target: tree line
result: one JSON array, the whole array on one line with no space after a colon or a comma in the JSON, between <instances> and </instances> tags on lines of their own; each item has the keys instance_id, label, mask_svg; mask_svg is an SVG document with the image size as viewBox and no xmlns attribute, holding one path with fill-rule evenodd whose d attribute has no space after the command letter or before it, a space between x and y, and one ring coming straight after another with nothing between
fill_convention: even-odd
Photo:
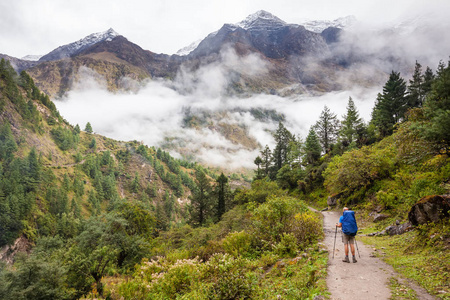
<instances>
[{"instance_id":1,"label":"tree line","mask_svg":"<svg viewBox=\"0 0 450 300\"><path fill-rule=\"evenodd\" d=\"M418 122L414 123L417 134L435 143L439 151L449 153L450 136L449 85L450 67L441 61L435 73L428 66L424 72L420 63L416 62L414 72L408 83L401 77L399 72L392 71L383 87L382 92L378 93L372 112L370 121L366 123L362 120L353 99L349 97L345 113L340 120L326 105L321 113L316 123L310 127L308 134L304 140L299 136L292 134L281 121L273 135L275 142L275 147L271 150L267 145L253 161L257 167L255 180L266 178L272 181L276 181L281 187L290 189L299 188L304 191L311 190L315 187L321 186L323 182L322 174L331 158L353 149L358 149L381 140L394 132L398 124L415 118Z\"/></svg>"}]
</instances>

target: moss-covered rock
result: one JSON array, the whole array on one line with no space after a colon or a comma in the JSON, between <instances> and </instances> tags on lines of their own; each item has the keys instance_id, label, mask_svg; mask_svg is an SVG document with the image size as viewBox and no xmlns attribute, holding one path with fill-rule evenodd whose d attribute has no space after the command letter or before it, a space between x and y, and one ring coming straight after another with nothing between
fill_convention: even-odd
<instances>
[{"instance_id":1,"label":"moss-covered rock","mask_svg":"<svg viewBox=\"0 0 450 300\"><path fill-rule=\"evenodd\" d=\"M430 222L437 222L450 216L450 195L432 195L424 197L417 202L411 209L408 215L409 222L415 226L423 224Z\"/></svg>"}]
</instances>

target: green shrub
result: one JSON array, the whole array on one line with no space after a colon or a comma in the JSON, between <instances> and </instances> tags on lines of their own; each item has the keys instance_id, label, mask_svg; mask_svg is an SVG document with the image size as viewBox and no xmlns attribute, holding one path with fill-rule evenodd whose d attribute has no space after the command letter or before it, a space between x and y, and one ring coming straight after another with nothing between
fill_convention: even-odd
<instances>
[{"instance_id":1,"label":"green shrub","mask_svg":"<svg viewBox=\"0 0 450 300\"><path fill-rule=\"evenodd\" d=\"M225 252L235 257L242 256L246 257L251 255L253 251L252 250L252 236L248 233L244 231L239 232L234 232L229 234L224 238L222 242Z\"/></svg>"},{"instance_id":2,"label":"green shrub","mask_svg":"<svg viewBox=\"0 0 450 300\"><path fill-rule=\"evenodd\" d=\"M286 256L290 257L294 257L297 253L298 246L297 245L297 240L293 233L283 233L281 240L275 247L274 252L283 257Z\"/></svg>"},{"instance_id":3,"label":"green shrub","mask_svg":"<svg viewBox=\"0 0 450 300\"><path fill-rule=\"evenodd\" d=\"M300 213L296 214L289 224L290 228L290 231L296 239L297 242L300 248L304 248L311 243L323 237L323 233L321 221L315 213L311 211L305 211Z\"/></svg>"},{"instance_id":4,"label":"green shrub","mask_svg":"<svg viewBox=\"0 0 450 300\"><path fill-rule=\"evenodd\" d=\"M253 289L252 280L245 273L245 260L238 258L234 258L227 254L215 254L204 266L203 279L208 281L212 284L208 294L208 299L250 299Z\"/></svg>"},{"instance_id":5,"label":"green shrub","mask_svg":"<svg viewBox=\"0 0 450 300\"><path fill-rule=\"evenodd\" d=\"M260 240L264 247L272 248L276 244L280 242L282 234L291 232L290 220L294 218L295 214L307 210L306 206L301 202L294 198L286 196L278 197L272 196L268 198L266 202L255 208L253 212L252 223L257 239Z\"/></svg>"}]
</instances>

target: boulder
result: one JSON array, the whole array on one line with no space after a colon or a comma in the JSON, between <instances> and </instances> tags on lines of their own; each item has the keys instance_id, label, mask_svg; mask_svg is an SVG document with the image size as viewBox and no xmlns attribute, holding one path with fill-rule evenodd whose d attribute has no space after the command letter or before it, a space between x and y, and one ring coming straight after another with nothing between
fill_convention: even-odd
<instances>
[{"instance_id":1,"label":"boulder","mask_svg":"<svg viewBox=\"0 0 450 300\"><path fill-rule=\"evenodd\" d=\"M336 206L340 197L343 194L339 193L337 194L335 194L328 196L327 201L327 205L330 207Z\"/></svg>"},{"instance_id":2,"label":"boulder","mask_svg":"<svg viewBox=\"0 0 450 300\"><path fill-rule=\"evenodd\" d=\"M408 218L411 224L415 226L428 223L429 222L437 222L450 216L450 195L433 195L431 196L427 196L421 199L413 206L408 214Z\"/></svg>"},{"instance_id":3,"label":"boulder","mask_svg":"<svg viewBox=\"0 0 450 300\"><path fill-rule=\"evenodd\" d=\"M400 235L412 229L412 227L411 223L407 222L408 223L394 225L388 226L385 230L387 234L392 235Z\"/></svg>"},{"instance_id":4,"label":"boulder","mask_svg":"<svg viewBox=\"0 0 450 300\"><path fill-rule=\"evenodd\" d=\"M389 217L388 215L384 214L376 213L378 214L375 214L373 218L373 222L375 222L376 223L381 221Z\"/></svg>"}]
</instances>

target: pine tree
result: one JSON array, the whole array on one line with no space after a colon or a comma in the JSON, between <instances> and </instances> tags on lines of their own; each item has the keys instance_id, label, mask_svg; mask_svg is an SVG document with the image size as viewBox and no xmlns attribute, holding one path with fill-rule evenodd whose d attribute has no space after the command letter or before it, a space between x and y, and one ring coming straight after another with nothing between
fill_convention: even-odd
<instances>
[{"instance_id":1,"label":"pine tree","mask_svg":"<svg viewBox=\"0 0 450 300\"><path fill-rule=\"evenodd\" d=\"M356 141L358 128L362 125L362 121L352 98L349 97L347 108L347 113L343 117L342 126L340 130L340 137L344 140L349 144Z\"/></svg>"},{"instance_id":2,"label":"pine tree","mask_svg":"<svg viewBox=\"0 0 450 300\"><path fill-rule=\"evenodd\" d=\"M228 178L222 173L221 174L217 179L216 182L217 183L216 188L216 192L218 200L217 205L217 220L220 220L223 214L225 213L226 209L226 199Z\"/></svg>"},{"instance_id":3,"label":"pine tree","mask_svg":"<svg viewBox=\"0 0 450 300\"><path fill-rule=\"evenodd\" d=\"M431 68L429 67L428 66L425 72L424 71L423 79L423 83L422 88L425 95L425 97L430 94L430 93L432 89L432 82L434 81L435 77L435 76Z\"/></svg>"},{"instance_id":4,"label":"pine tree","mask_svg":"<svg viewBox=\"0 0 450 300\"><path fill-rule=\"evenodd\" d=\"M269 175L272 164L272 153L268 145L266 145L264 149L260 152L261 154L262 163L261 166L261 171L264 176L268 176Z\"/></svg>"},{"instance_id":5,"label":"pine tree","mask_svg":"<svg viewBox=\"0 0 450 300\"><path fill-rule=\"evenodd\" d=\"M275 173L282 168L287 161L288 152L289 148L289 144L293 139L293 135L286 129L284 125L280 121L278 128L275 133L274 136L276 144L272 156L275 169L274 171Z\"/></svg>"},{"instance_id":6,"label":"pine tree","mask_svg":"<svg viewBox=\"0 0 450 300\"><path fill-rule=\"evenodd\" d=\"M260 156L257 156L254 161L255 165L257 165L257 169L255 177L257 179L261 179L262 177L261 165L263 162L263 161Z\"/></svg>"},{"instance_id":7,"label":"pine tree","mask_svg":"<svg viewBox=\"0 0 450 300\"><path fill-rule=\"evenodd\" d=\"M416 61L415 69L413 74L412 79L409 80L408 91L408 106L411 107L421 107L423 104L425 96L425 92L423 87L424 85L424 77L422 73L422 68L421 64Z\"/></svg>"},{"instance_id":8,"label":"pine tree","mask_svg":"<svg viewBox=\"0 0 450 300\"><path fill-rule=\"evenodd\" d=\"M406 112L409 107L408 102L408 98L406 95L406 83L403 78L400 77L400 73L392 71L386 84L384 85L382 94L378 94L372 114L372 124L376 127L381 138L392 134L394 125L402 121L403 121Z\"/></svg>"},{"instance_id":9,"label":"pine tree","mask_svg":"<svg viewBox=\"0 0 450 300\"><path fill-rule=\"evenodd\" d=\"M322 150L319 140L315 131L313 127L311 127L309 131L308 135L305 141L304 148L305 155L304 162L305 165L314 165L320 158Z\"/></svg>"},{"instance_id":10,"label":"pine tree","mask_svg":"<svg viewBox=\"0 0 450 300\"><path fill-rule=\"evenodd\" d=\"M86 126L85 127L84 131L88 133L93 133L93 129L90 123L91 122L87 122Z\"/></svg>"},{"instance_id":11,"label":"pine tree","mask_svg":"<svg viewBox=\"0 0 450 300\"><path fill-rule=\"evenodd\" d=\"M339 129L339 121L336 114L332 113L329 108L325 106L318 120L315 125L315 131L324 151L328 153L331 149L332 144L337 140Z\"/></svg>"},{"instance_id":12,"label":"pine tree","mask_svg":"<svg viewBox=\"0 0 450 300\"><path fill-rule=\"evenodd\" d=\"M96 139L93 137L91 140L90 145L89 143L89 148L95 150L96 150Z\"/></svg>"},{"instance_id":13,"label":"pine tree","mask_svg":"<svg viewBox=\"0 0 450 300\"><path fill-rule=\"evenodd\" d=\"M205 173L201 170L197 170L195 175L196 181L196 187L191 198L190 212L191 222L194 226L201 226L205 224L208 218L212 216L213 211L213 207L211 199L211 186L210 182Z\"/></svg>"}]
</instances>

